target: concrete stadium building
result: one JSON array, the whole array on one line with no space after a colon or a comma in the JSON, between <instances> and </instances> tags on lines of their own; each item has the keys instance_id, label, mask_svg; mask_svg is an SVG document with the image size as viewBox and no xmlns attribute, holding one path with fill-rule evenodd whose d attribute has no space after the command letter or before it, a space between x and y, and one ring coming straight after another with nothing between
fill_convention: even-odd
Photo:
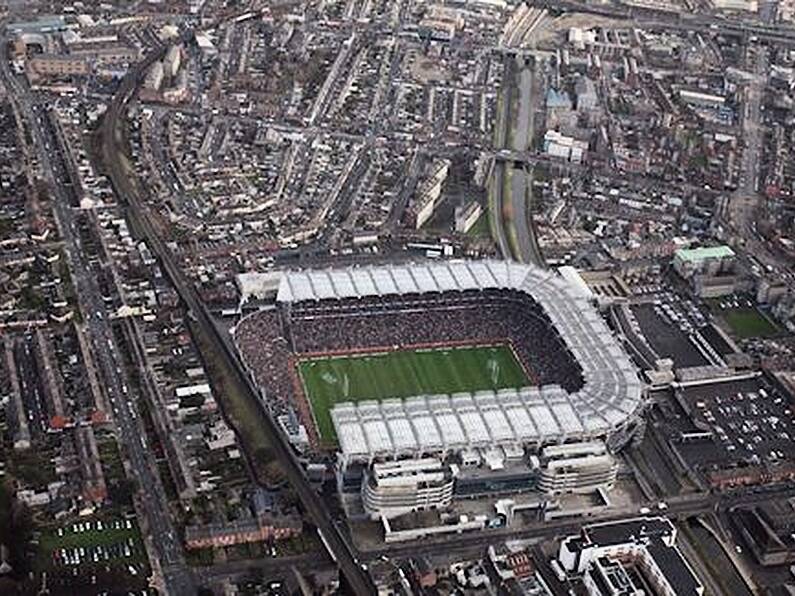
<instances>
[{"instance_id":1,"label":"concrete stadium building","mask_svg":"<svg viewBox=\"0 0 795 596\"><path fill-rule=\"evenodd\" d=\"M284 309L294 303L424 294L446 294L477 290L509 290L521 292L542 308L569 353L581 368L583 381L579 389L570 393L558 385L530 386L518 389L442 395L421 395L407 398L337 403L330 412L339 443L339 457L343 468L353 462L366 464L378 460L428 456L443 456L467 449L486 449L504 445L532 447L600 439L608 440L627 434L635 426L642 403L643 387L625 351L587 297L556 273L508 261L483 260L479 261L436 261L420 263L287 272L282 275L276 299Z\"/></svg>"}]
</instances>

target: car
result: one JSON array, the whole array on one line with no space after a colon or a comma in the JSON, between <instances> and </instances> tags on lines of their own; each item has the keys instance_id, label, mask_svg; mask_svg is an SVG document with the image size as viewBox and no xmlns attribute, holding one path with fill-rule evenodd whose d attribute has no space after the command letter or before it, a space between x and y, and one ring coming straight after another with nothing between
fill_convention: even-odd
<instances>
[{"instance_id":1,"label":"car","mask_svg":"<svg viewBox=\"0 0 795 596\"><path fill-rule=\"evenodd\" d=\"M646 515L650 513L650 508L646 507L641 507L639 511L640 511L641 514Z\"/></svg>"}]
</instances>

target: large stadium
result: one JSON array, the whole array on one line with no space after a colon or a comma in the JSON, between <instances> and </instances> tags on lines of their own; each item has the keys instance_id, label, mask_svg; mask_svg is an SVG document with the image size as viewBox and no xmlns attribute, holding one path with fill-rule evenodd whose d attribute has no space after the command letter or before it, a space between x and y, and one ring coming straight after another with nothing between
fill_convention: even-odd
<instances>
[{"instance_id":1,"label":"large stadium","mask_svg":"<svg viewBox=\"0 0 795 596\"><path fill-rule=\"evenodd\" d=\"M630 426L641 404L642 387L625 352L592 305L559 275L530 266L501 261L441 261L418 264L375 266L284 272L279 279L275 302L241 319L234 336L243 360L267 400L297 412L317 447L335 448L343 462L444 453L503 445L541 445L612 436Z\"/></svg>"}]
</instances>

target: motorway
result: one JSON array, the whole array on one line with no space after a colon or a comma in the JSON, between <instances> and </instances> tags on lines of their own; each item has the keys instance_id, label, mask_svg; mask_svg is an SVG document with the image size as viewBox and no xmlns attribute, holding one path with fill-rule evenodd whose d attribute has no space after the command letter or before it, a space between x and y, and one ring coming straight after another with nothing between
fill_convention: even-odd
<instances>
[{"instance_id":1,"label":"motorway","mask_svg":"<svg viewBox=\"0 0 795 596\"><path fill-rule=\"evenodd\" d=\"M189 594L194 592L193 578L183 559L181 546L167 508L167 500L154 463L142 440L143 433L133 400L128 400L127 379L108 318L109 312L103 299L96 275L82 251L77 233L76 212L73 206L80 202L67 154L53 114L47 107L37 104L28 88L10 72L5 40L1 39L0 74L29 125L46 181L53 194L54 209L80 306L106 392L113 411L113 418L117 426L120 445L125 451L134 476L138 480L142 502L142 524L156 554L166 591L173 594Z\"/></svg>"},{"instance_id":2,"label":"motorway","mask_svg":"<svg viewBox=\"0 0 795 596\"><path fill-rule=\"evenodd\" d=\"M511 178L511 201L518 257L521 262L531 263L544 268L545 262L536 241L537 237L532 217L531 203L533 192L533 168L526 165L521 169L514 167ZM513 150L524 151L532 146L535 132L536 94L538 90L537 63L533 59L531 64L525 66L519 73L519 106L516 122L516 137L513 141Z\"/></svg>"},{"instance_id":3,"label":"motorway","mask_svg":"<svg viewBox=\"0 0 795 596\"><path fill-rule=\"evenodd\" d=\"M495 129L495 160L491 183L492 193L491 207L493 227L492 231L503 258L534 264L539 267L545 267L545 261L538 245L536 232L531 213L532 181L532 169L539 160L533 159L528 151L533 141L537 82L535 61L517 71L517 58L506 54L502 94L502 107ZM505 219L505 178L510 177L511 196L510 201L510 222ZM513 115L511 107L518 91L518 113ZM508 238L515 238L515 246L511 245ZM515 84L515 78L519 79L518 90ZM513 139L509 134L510 129L514 131Z\"/></svg>"},{"instance_id":4,"label":"motorway","mask_svg":"<svg viewBox=\"0 0 795 596\"><path fill-rule=\"evenodd\" d=\"M310 517L321 533L328 548L354 592L362 595L374 593L375 589L371 579L360 563L348 542L332 521L331 514L319 494L314 491L305 477L303 468L288 442L258 397L257 392L241 365L228 334L218 327L198 295L195 288L176 262L170 250L159 236L146 208L142 203L135 183L121 162L126 153L121 134L127 108L147 68L165 52L162 47L152 52L128 72L121 84L103 119L102 145L110 179L119 200L127 206L126 214L132 229L142 236L158 259L186 307L203 334L210 338L216 350L216 362L246 390L246 397L256 404L261 414L262 430L269 438L275 455L280 462L290 483ZM182 40L187 40L191 33L185 33Z\"/></svg>"},{"instance_id":5,"label":"motorway","mask_svg":"<svg viewBox=\"0 0 795 596\"><path fill-rule=\"evenodd\" d=\"M665 11L643 6L624 6L590 3L586 1L564 0L557 0L553 3L548 0L529 0L530 6L545 7L554 12L578 12L631 21L633 26L647 28L664 27L694 32L699 31L708 31L731 35L756 36L758 39L780 44L795 45L795 28L781 24L769 25L761 23L751 23L711 14L699 13L692 13L684 11Z\"/></svg>"},{"instance_id":6,"label":"motorway","mask_svg":"<svg viewBox=\"0 0 795 596\"><path fill-rule=\"evenodd\" d=\"M501 256L505 259L512 259L512 253L505 229L504 214L504 187L509 163L503 160L495 160L490 181L490 196L489 205L491 216L492 235L497 243ZM498 151L511 151L507 148L510 112L514 89L510 80L513 75L513 58L507 55L504 59L504 76L500 96L500 106L495 127L494 147Z\"/></svg>"}]
</instances>

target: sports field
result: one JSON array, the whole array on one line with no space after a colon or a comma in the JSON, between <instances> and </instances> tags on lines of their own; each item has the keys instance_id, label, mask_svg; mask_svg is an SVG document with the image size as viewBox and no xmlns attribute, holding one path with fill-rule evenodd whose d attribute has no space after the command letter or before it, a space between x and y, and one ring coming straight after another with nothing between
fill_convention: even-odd
<instances>
[{"instance_id":1,"label":"sports field","mask_svg":"<svg viewBox=\"0 0 795 596\"><path fill-rule=\"evenodd\" d=\"M450 393L525 386L531 384L510 348L504 345L492 346L461 347L426 350L409 350L307 359L299 362L298 367L307 397L311 405L320 437L326 442L336 438L329 411L338 402Z\"/></svg>"},{"instance_id":2,"label":"sports field","mask_svg":"<svg viewBox=\"0 0 795 596\"><path fill-rule=\"evenodd\" d=\"M724 311L723 315L726 322L737 337L741 339L760 337L769 337L776 334L778 330L774 324L760 312L754 308L741 308Z\"/></svg>"}]
</instances>

